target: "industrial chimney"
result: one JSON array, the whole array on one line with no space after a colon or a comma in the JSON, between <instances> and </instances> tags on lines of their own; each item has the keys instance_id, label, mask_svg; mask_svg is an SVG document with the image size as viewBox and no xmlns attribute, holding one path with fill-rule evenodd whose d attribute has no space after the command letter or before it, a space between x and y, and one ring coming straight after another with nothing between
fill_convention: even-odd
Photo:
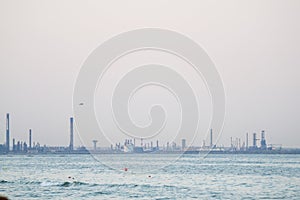
<instances>
[{"instance_id":1,"label":"industrial chimney","mask_svg":"<svg viewBox=\"0 0 300 200\"><path fill-rule=\"evenodd\" d=\"M248 133L246 133L246 150L248 150L249 146L249 144L248 139L249 141Z\"/></svg>"},{"instance_id":2,"label":"industrial chimney","mask_svg":"<svg viewBox=\"0 0 300 200\"><path fill-rule=\"evenodd\" d=\"M256 133L253 133L253 148L255 149L257 147L256 142L257 141L256 137Z\"/></svg>"},{"instance_id":3,"label":"industrial chimney","mask_svg":"<svg viewBox=\"0 0 300 200\"><path fill-rule=\"evenodd\" d=\"M73 117L71 117L70 120L70 141L69 150L72 151L73 151L74 147L73 140L74 139L73 136Z\"/></svg>"},{"instance_id":4,"label":"industrial chimney","mask_svg":"<svg viewBox=\"0 0 300 200\"><path fill-rule=\"evenodd\" d=\"M32 147L32 131L33 130L29 129L29 149L33 148Z\"/></svg>"},{"instance_id":5,"label":"industrial chimney","mask_svg":"<svg viewBox=\"0 0 300 200\"><path fill-rule=\"evenodd\" d=\"M9 152L10 148L10 141L9 143L10 139L10 133L9 118L9 113L7 113L6 116L6 151Z\"/></svg>"},{"instance_id":6,"label":"industrial chimney","mask_svg":"<svg viewBox=\"0 0 300 200\"><path fill-rule=\"evenodd\" d=\"M214 130L210 129L210 148L213 148L213 131Z\"/></svg>"}]
</instances>

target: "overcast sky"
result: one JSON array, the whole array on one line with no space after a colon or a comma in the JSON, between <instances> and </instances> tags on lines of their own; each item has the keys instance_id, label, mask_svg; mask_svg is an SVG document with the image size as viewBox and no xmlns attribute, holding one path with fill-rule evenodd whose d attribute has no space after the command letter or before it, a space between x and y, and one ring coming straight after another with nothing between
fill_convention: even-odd
<instances>
[{"instance_id":1,"label":"overcast sky","mask_svg":"<svg viewBox=\"0 0 300 200\"><path fill-rule=\"evenodd\" d=\"M42 144L57 145L69 145L69 118L72 114L72 94L74 85L82 64L96 47L111 37L122 32L145 27L154 27L170 29L187 35L203 47L214 62L223 80L226 93L226 119L223 132L218 144L230 145L230 136L244 138L246 133L259 132L264 129L267 135L267 142L292 147L300 147L300 22L300 1L283 0L231 1L190 1L158 0L146 1L142 0L128 1L65 1L61 0L41 1L28 1L0 0L0 142L5 140L5 115L8 111L11 115L11 137L27 141L28 129L33 128L33 140ZM80 144L79 138L75 136L75 145Z\"/></svg>"}]
</instances>

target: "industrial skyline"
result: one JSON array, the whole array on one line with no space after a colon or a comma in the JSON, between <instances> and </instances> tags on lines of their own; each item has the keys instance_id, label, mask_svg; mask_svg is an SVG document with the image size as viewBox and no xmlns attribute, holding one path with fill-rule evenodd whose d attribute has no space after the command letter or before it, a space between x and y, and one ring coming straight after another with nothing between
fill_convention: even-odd
<instances>
[{"instance_id":1,"label":"industrial skyline","mask_svg":"<svg viewBox=\"0 0 300 200\"><path fill-rule=\"evenodd\" d=\"M14 137L12 137L12 146L10 146L11 135L10 128L10 114L6 113L6 141L1 145L0 143L0 153L89 153L88 150L91 152L106 153L115 153L122 152L127 153L166 152L182 152L191 153L200 152L225 153L268 153L272 152L281 153L288 151L282 151L282 144L267 144L265 130L261 131L260 139L257 137L257 133L254 132L252 136L252 145L249 145L249 136L248 131L245 135L245 141L241 142L241 138L230 138L230 146L225 146L221 144L215 144L213 134L213 129L210 129L209 140L209 145L206 145L206 141L204 140L202 146L187 146L187 142L185 138L181 138L181 145L178 145L175 141L163 143L164 144L159 145L159 140L155 140L156 144L154 147L153 141L140 138L140 145L136 142L136 138L125 139L124 143L118 142L105 147L101 146L97 147L98 140L95 139L91 141L92 146L82 146L74 147L74 117L69 117L69 145L62 146L58 145L50 146L46 144L42 145L38 142L32 142L32 129L29 129L28 134L28 142L18 140L17 143ZM299 149L291 151L295 153L300 153ZM256 142L260 140L260 145Z\"/></svg>"}]
</instances>

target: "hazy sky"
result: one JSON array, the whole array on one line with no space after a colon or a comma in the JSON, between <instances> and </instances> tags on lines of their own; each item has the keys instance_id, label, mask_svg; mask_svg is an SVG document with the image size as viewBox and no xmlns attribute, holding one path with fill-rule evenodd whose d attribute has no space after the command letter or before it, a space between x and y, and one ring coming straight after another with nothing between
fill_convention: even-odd
<instances>
[{"instance_id":1,"label":"hazy sky","mask_svg":"<svg viewBox=\"0 0 300 200\"><path fill-rule=\"evenodd\" d=\"M219 144L229 145L231 136L244 138L245 133L259 132L264 129L267 135L267 142L287 146L300 147L300 25L300 1L283 0L231 1L190 1L158 0L146 1L142 0L128 1L61 1L28 1L0 0L0 142L5 140L5 115L8 111L11 115L11 135L18 140L27 140L28 129L33 128L33 140L42 144L59 145L69 145L69 118L72 114L72 94L74 85L82 63L95 48L110 37L122 32L145 27L154 27L170 29L187 35L203 47L214 62L223 80L226 92L227 107L225 125ZM81 144L77 136L74 144Z\"/></svg>"}]
</instances>

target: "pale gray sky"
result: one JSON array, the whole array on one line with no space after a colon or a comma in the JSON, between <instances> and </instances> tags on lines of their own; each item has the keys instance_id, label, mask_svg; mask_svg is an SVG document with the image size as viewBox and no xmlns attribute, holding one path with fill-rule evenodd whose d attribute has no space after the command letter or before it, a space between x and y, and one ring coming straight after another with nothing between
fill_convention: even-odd
<instances>
[{"instance_id":1,"label":"pale gray sky","mask_svg":"<svg viewBox=\"0 0 300 200\"><path fill-rule=\"evenodd\" d=\"M69 145L69 118L72 114L72 94L74 85L82 63L95 48L109 38L122 32L145 27L154 27L170 29L187 35L202 46L214 62L223 80L227 98L227 111L224 129L219 144L229 145L231 136L244 138L245 133L259 132L265 128L268 143L281 144L285 146L300 146L300 87L300 1L291 0L211 1L138 0L130 1L76 1L72 0L66 1L28 1L0 0L0 141L4 141L5 115L8 111L11 115L11 136L17 139L27 140L28 129L32 127L34 139L42 144L59 145ZM80 144L79 140L75 137L75 143Z\"/></svg>"}]
</instances>

